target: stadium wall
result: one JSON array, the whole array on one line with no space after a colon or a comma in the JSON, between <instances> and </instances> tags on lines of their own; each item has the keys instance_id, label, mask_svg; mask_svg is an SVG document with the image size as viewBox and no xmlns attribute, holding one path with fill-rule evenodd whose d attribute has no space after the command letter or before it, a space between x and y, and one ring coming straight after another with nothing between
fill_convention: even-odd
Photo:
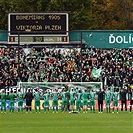
<instances>
[{"instance_id":1,"label":"stadium wall","mask_svg":"<svg viewBox=\"0 0 133 133\"><path fill-rule=\"evenodd\" d=\"M6 107L8 111L10 108L9 104L10 106L10 102L8 99L6 102ZM14 107L16 111L18 108L18 102L16 99L15 102ZM99 101L95 100L95 109L99 110L98 109L98 102ZM127 108L129 111L130 107L130 102L131 101L127 100ZM121 110L121 102L119 99L118 104L118 109ZM106 108L105 99L103 102L103 109L106 110ZM43 104L44 100L41 100L40 103L41 103L40 106L41 104L41 109L45 109L43 108ZM59 107L58 105L58 108L61 109L61 100L59 100L58 103ZM24 109L26 106L26 102L24 99L23 104ZM50 100L50 108L52 111L52 100ZM32 109L34 109L34 99L32 102ZM88 103L88 109L90 109L89 104L89 100ZM1 99L0 101L0 110L1 108ZM110 105L112 110L112 103Z\"/></svg>"},{"instance_id":2,"label":"stadium wall","mask_svg":"<svg viewBox=\"0 0 133 133\"><path fill-rule=\"evenodd\" d=\"M81 32L82 32L82 41L86 43L86 48L92 46L94 46L96 48L102 48L106 49L115 48L121 49L126 48L126 49L131 48L133 48L133 31L129 30L125 31L127 30L106 30L108 31L104 30L87 30L87 31L74 31L70 32L70 42L73 41L81 41Z\"/></svg>"},{"instance_id":3,"label":"stadium wall","mask_svg":"<svg viewBox=\"0 0 133 133\"><path fill-rule=\"evenodd\" d=\"M133 48L133 31L131 30L85 30L81 31L81 30L79 31L70 31L69 34L70 43L75 42L81 42L81 37L82 39L82 44L83 42L85 43L85 47L87 48L91 46L94 46L96 48L106 48L104 49L111 48L116 48L120 49L127 48L125 49L132 48ZM0 30L0 42L8 42L8 31L4 30ZM81 35L82 32L82 37Z\"/></svg>"},{"instance_id":4,"label":"stadium wall","mask_svg":"<svg viewBox=\"0 0 133 133\"><path fill-rule=\"evenodd\" d=\"M8 40L8 31L4 30L0 30L0 42L7 42Z\"/></svg>"}]
</instances>

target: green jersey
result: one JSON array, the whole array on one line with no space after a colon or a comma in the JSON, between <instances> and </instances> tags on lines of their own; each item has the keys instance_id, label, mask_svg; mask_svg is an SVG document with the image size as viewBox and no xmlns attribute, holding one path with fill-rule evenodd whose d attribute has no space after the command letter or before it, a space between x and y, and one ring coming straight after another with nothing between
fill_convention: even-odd
<instances>
[{"instance_id":1,"label":"green jersey","mask_svg":"<svg viewBox=\"0 0 133 133\"><path fill-rule=\"evenodd\" d=\"M15 94L14 93L10 93L9 96L9 100L12 102L14 102L15 98Z\"/></svg>"},{"instance_id":2,"label":"green jersey","mask_svg":"<svg viewBox=\"0 0 133 133\"><path fill-rule=\"evenodd\" d=\"M76 93L76 100L81 100L82 96L82 93Z\"/></svg>"},{"instance_id":3,"label":"green jersey","mask_svg":"<svg viewBox=\"0 0 133 133\"><path fill-rule=\"evenodd\" d=\"M89 92L82 92L82 99L84 100L88 100L88 98Z\"/></svg>"},{"instance_id":4,"label":"green jersey","mask_svg":"<svg viewBox=\"0 0 133 133\"><path fill-rule=\"evenodd\" d=\"M110 86L109 89L110 87L110 92L114 92L114 90L115 86Z\"/></svg>"},{"instance_id":5,"label":"green jersey","mask_svg":"<svg viewBox=\"0 0 133 133\"><path fill-rule=\"evenodd\" d=\"M19 101L23 100L23 96L22 92L18 92L17 95L18 101Z\"/></svg>"},{"instance_id":6,"label":"green jersey","mask_svg":"<svg viewBox=\"0 0 133 133\"><path fill-rule=\"evenodd\" d=\"M75 96L75 92L70 92L70 100L74 100Z\"/></svg>"},{"instance_id":7,"label":"green jersey","mask_svg":"<svg viewBox=\"0 0 133 133\"><path fill-rule=\"evenodd\" d=\"M0 94L1 100L2 102L6 102L6 93L2 93Z\"/></svg>"},{"instance_id":8,"label":"green jersey","mask_svg":"<svg viewBox=\"0 0 133 133\"><path fill-rule=\"evenodd\" d=\"M110 99L111 98L111 94L110 91L106 91L105 94L105 100Z\"/></svg>"},{"instance_id":9,"label":"green jersey","mask_svg":"<svg viewBox=\"0 0 133 133\"><path fill-rule=\"evenodd\" d=\"M59 92L52 92L52 99L54 100L58 100L58 98Z\"/></svg>"},{"instance_id":10,"label":"green jersey","mask_svg":"<svg viewBox=\"0 0 133 133\"><path fill-rule=\"evenodd\" d=\"M90 92L89 96L90 94L90 100L94 100L95 98L96 92Z\"/></svg>"},{"instance_id":11,"label":"green jersey","mask_svg":"<svg viewBox=\"0 0 133 133\"><path fill-rule=\"evenodd\" d=\"M41 98L40 93L41 92L35 92L34 95L34 100L36 101L40 101L40 96Z\"/></svg>"},{"instance_id":12,"label":"green jersey","mask_svg":"<svg viewBox=\"0 0 133 133\"><path fill-rule=\"evenodd\" d=\"M118 100L118 97L120 92L114 92L113 96L113 100L116 101Z\"/></svg>"},{"instance_id":13,"label":"green jersey","mask_svg":"<svg viewBox=\"0 0 133 133\"><path fill-rule=\"evenodd\" d=\"M62 99L67 99L68 93L69 92L62 92Z\"/></svg>"},{"instance_id":14,"label":"green jersey","mask_svg":"<svg viewBox=\"0 0 133 133\"><path fill-rule=\"evenodd\" d=\"M50 96L51 95L47 93L43 95L44 100L49 100Z\"/></svg>"}]
</instances>

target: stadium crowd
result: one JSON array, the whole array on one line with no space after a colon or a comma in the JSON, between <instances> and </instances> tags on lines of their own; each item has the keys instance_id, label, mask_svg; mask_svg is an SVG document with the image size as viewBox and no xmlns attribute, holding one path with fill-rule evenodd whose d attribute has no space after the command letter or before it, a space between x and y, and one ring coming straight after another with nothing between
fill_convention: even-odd
<instances>
[{"instance_id":1,"label":"stadium crowd","mask_svg":"<svg viewBox=\"0 0 133 133\"><path fill-rule=\"evenodd\" d=\"M20 48L19 53L17 48L0 48L0 90L6 86L13 86L17 85L17 81L28 82L81 82L79 81L86 82L96 82L100 81L103 82L104 88L111 86L123 87L123 83L125 87L133 84L133 49L121 49L123 50L115 49L110 49L106 50L102 49L92 48L84 49L82 51L82 55L80 49L53 48ZM92 77L92 70L95 68L102 68L101 72L99 77ZM18 58L18 53L20 54L20 58Z\"/></svg>"}]
</instances>

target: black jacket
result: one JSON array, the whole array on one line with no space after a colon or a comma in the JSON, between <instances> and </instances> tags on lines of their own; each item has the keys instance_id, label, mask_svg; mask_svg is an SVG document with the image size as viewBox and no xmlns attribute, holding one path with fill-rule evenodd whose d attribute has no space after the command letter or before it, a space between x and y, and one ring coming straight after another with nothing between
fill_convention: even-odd
<instances>
[{"instance_id":1,"label":"black jacket","mask_svg":"<svg viewBox=\"0 0 133 133\"><path fill-rule=\"evenodd\" d=\"M32 101L33 97L33 94L31 92L27 92L25 95L26 102L27 101Z\"/></svg>"},{"instance_id":2,"label":"black jacket","mask_svg":"<svg viewBox=\"0 0 133 133\"><path fill-rule=\"evenodd\" d=\"M122 90L124 91L120 92L120 97L121 101L126 101L127 100L126 96L127 92L127 90Z\"/></svg>"},{"instance_id":3,"label":"black jacket","mask_svg":"<svg viewBox=\"0 0 133 133\"><path fill-rule=\"evenodd\" d=\"M98 91L100 92L97 92L99 102L100 101L104 100L104 92L103 91Z\"/></svg>"}]
</instances>

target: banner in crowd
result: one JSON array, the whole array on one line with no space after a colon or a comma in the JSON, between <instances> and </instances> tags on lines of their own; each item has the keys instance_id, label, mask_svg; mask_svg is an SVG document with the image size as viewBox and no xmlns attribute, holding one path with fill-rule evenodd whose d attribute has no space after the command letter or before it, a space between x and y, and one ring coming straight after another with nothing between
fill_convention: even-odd
<instances>
[{"instance_id":1,"label":"banner in crowd","mask_svg":"<svg viewBox=\"0 0 133 133\"><path fill-rule=\"evenodd\" d=\"M93 69L91 75L91 77L98 78L101 76L100 74L102 70L102 67L98 68L100 69L94 68Z\"/></svg>"},{"instance_id":2,"label":"banner in crowd","mask_svg":"<svg viewBox=\"0 0 133 133\"><path fill-rule=\"evenodd\" d=\"M12 86L10 87L6 87L0 90L0 94L3 89L4 89L6 93L7 96L11 91L12 90L14 94L16 94L19 88L16 86Z\"/></svg>"}]
</instances>

